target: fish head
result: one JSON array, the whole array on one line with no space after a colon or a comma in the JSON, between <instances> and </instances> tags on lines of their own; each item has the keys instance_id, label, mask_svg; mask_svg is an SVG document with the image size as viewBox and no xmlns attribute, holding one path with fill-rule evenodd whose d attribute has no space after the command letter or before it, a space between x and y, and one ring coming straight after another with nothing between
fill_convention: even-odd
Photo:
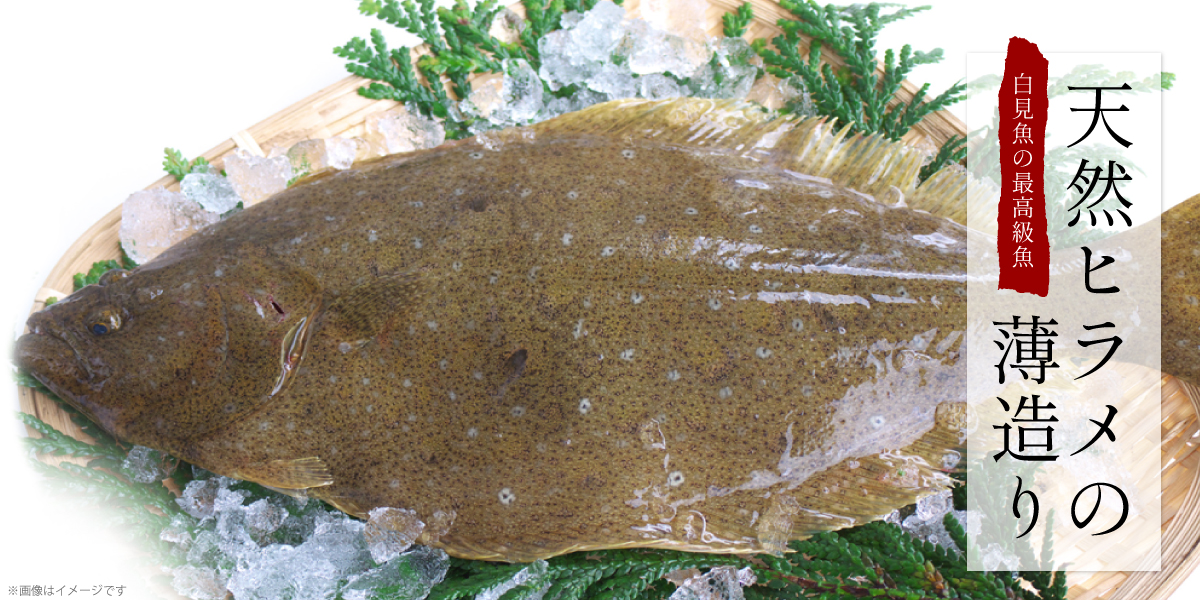
<instances>
[{"instance_id":1,"label":"fish head","mask_svg":"<svg viewBox=\"0 0 1200 600\"><path fill-rule=\"evenodd\" d=\"M273 278L254 261L207 256L202 260L153 261L133 271L113 270L103 275L97 284L87 286L28 318L28 333L19 338L14 354L16 364L117 438L189 457L190 441L225 426L260 407L285 378L288 354L279 348L303 342L304 327L320 297L294 278Z\"/></svg>"}]
</instances>

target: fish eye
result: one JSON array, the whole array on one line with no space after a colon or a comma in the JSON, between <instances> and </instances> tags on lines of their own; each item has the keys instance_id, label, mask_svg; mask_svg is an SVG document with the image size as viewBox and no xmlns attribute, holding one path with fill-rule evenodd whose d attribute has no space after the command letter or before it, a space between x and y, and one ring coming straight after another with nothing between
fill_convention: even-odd
<instances>
[{"instance_id":1,"label":"fish eye","mask_svg":"<svg viewBox=\"0 0 1200 600\"><path fill-rule=\"evenodd\" d=\"M119 329L121 324L120 317L112 311L106 310L93 315L86 323L86 328L95 336L103 336Z\"/></svg>"}]
</instances>

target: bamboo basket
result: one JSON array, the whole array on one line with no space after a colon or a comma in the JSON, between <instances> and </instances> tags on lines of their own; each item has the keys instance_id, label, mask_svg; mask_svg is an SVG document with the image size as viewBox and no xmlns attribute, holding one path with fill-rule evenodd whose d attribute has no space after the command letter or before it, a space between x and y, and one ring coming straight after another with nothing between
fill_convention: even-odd
<instances>
[{"instance_id":1,"label":"bamboo basket","mask_svg":"<svg viewBox=\"0 0 1200 600\"><path fill-rule=\"evenodd\" d=\"M1070 600L1166 600L1200 563L1200 456L1195 439L1200 436L1200 389L1167 375L1161 377L1162 551L1160 572L1122 572L1074 573L1068 577ZM285 149L302 140L341 136L352 137L363 134L366 115L399 106L395 101L372 101L356 94L364 80L350 76L286 108L250 128L237 132L202 155L217 167L223 169L225 157L238 148L264 157L271 148ZM34 300L31 312L42 311L49 296L63 297L72 287L73 274L87 271L93 262L118 258L121 209L119 205L88 229L67 251L53 269ZM30 388L17 386L21 410L78 439L91 441L53 401ZM905 143L939 145L953 135L966 135L965 124L944 110L928 116L905 137ZM771 0L749 0L756 14L745 35L746 39L771 38L781 32L774 22L791 15ZM741 0L709 0L704 18L709 36L722 35L721 16L741 5ZM624 4L630 16L640 16L644 0L626 0ZM910 100L918 88L907 80L897 95L902 101ZM177 192L180 185L169 175L146 187L162 186ZM520 15L524 11L519 2L512 2L510 7ZM826 55L834 63L838 57Z\"/></svg>"}]
</instances>

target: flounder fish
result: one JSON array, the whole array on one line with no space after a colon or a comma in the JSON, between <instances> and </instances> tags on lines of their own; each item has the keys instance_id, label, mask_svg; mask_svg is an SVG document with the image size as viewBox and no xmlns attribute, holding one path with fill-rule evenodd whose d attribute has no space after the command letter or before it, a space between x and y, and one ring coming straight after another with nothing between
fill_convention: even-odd
<instances>
[{"instance_id":1,"label":"flounder fish","mask_svg":"<svg viewBox=\"0 0 1200 600\"><path fill-rule=\"evenodd\" d=\"M928 185L913 193L921 155L875 137L847 137L820 120L772 119L745 104L689 100L611 103L499 136L384 158L308 180L199 232L133 272L116 271L31 318L15 354L20 365L119 439L159 449L213 472L324 500L355 517L382 506L412 509L427 525L418 541L466 558L525 562L578 550L647 547L730 553L783 551L789 540L870 520L950 485L946 472L958 463L965 420L966 230L935 207L961 201L961 187Z\"/></svg>"}]
</instances>

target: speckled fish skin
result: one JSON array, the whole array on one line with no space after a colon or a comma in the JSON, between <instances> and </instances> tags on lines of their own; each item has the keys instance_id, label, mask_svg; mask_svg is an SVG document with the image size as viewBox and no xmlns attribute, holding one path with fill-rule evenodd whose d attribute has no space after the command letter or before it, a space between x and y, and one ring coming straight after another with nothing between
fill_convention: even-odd
<instances>
[{"instance_id":1,"label":"speckled fish skin","mask_svg":"<svg viewBox=\"0 0 1200 600\"><path fill-rule=\"evenodd\" d=\"M965 229L945 218L880 203L862 194L757 160L675 143L549 126L490 150L470 142L389 158L303 183L208 228L131 273L116 272L32 318L16 354L21 365L122 440L157 448L218 473L306 492L358 517L379 505L415 509L427 526L419 541L467 558L526 561L581 549L652 547L719 552L780 551L786 540L871 519L947 485L962 425ZM113 327L106 336L90 333L97 321Z\"/></svg>"}]
</instances>

